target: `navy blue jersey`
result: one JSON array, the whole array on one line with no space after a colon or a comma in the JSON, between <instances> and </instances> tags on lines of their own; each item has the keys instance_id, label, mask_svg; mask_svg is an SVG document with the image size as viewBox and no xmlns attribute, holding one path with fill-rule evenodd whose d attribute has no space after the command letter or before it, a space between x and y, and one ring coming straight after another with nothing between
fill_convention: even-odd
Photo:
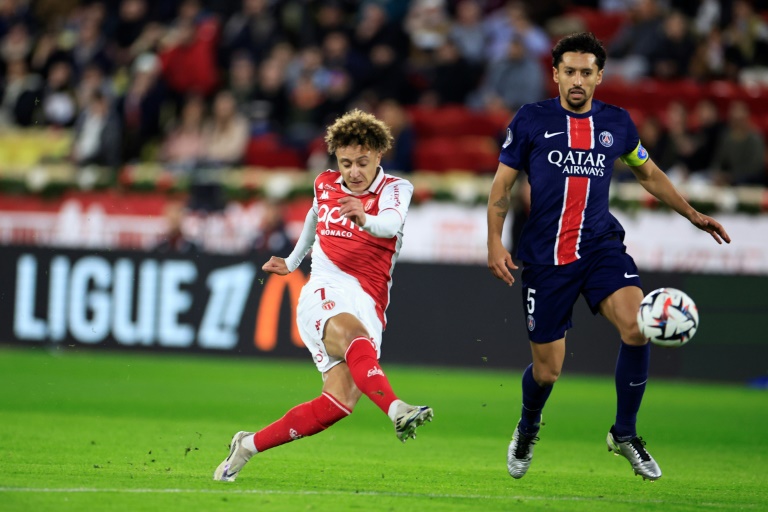
<instances>
[{"instance_id":1,"label":"navy blue jersey","mask_svg":"<svg viewBox=\"0 0 768 512\"><path fill-rule=\"evenodd\" d=\"M616 245L616 239L623 240L624 231L621 225L609 212L609 190L615 159L620 158L631 165L639 165L649 157L640 143L638 131L626 110L593 99L591 109L588 113L578 114L565 110L560 104L559 97L522 106L507 129L507 137L498 160L510 167L527 173L531 189L531 211L520 238L517 256L525 263L561 265L570 263L593 251Z\"/></svg>"}]
</instances>

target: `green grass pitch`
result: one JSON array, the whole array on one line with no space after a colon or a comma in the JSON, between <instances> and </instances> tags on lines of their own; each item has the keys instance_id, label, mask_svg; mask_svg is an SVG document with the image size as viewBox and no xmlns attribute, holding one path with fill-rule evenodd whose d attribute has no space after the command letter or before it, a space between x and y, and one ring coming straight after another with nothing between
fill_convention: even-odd
<instances>
[{"instance_id":1,"label":"green grass pitch","mask_svg":"<svg viewBox=\"0 0 768 512\"><path fill-rule=\"evenodd\" d=\"M563 375L548 404L532 467L524 479L514 480L506 473L506 449L519 412L520 372L465 370L384 364L395 390L404 400L433 406L436 419L419 430L417 439L400 444L387 417L364 398L353 415L323 433L255 456L234 483L212 482L212 471L226 455L231 434L242 429L256 430L282 415L289 407L317 396L322 382L311 362L77 350L16 349L0 346L0 509L4 511L193 511L389 510L462 511L467 510L636 511L768 510L768 393L739 386L651 380L638 427L665 475L653 484L634 476L627 461L608 453L604 439L614 415L613 379Z\"/></svg>"}]
</instances>

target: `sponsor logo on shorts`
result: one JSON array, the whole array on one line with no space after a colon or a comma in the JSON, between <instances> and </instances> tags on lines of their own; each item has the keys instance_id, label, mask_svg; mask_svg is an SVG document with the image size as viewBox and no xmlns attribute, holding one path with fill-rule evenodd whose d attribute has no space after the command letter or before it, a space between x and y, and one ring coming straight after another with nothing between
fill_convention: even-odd
<instances>
[{"instance_id":1,"label":"sponsor logo on shorts","mask_svg":"<svg viewBox=\"0 0 768 512\"><path fill-rule=\"evenodd\" d=\"M382 370L376 366L375 366L366 373L369 378L375 375L385 376Z\"/></svg>"},{"instance_id":2,"label":"sponsor logo on shorts","mask_svg":"<svg viewBox=\"0 0 768 512\"><path fill-rule=\"evenodd\" d=\"M302 438L303 436L298 433L295 429L291 428L289 431L289 434L292 439L295 440Z\"/></svg>"},{"instance_id":3,"label":"sponsor logo on shorts","mask_svg":"<svg viewBox=\"0 0 768 512\"><path fill-rule=\"evenodd\" d=\"M319 318L315 323L315 327L318 332L320 331L321 324L321 320Z\"/></svg>"},{"instance_id":4,"label":"sponsor logo on shorts","mask_svg":"<svg viewBox=\"0 0 768 512\"><path fill-rule=\"evenodd\" d=\"M317 363L319 363L323 361L324 357L322 353L320 352L319 352L315 355L315 359Z\"/></svg>"},{"instance_id":5,"label":"sponsor logo on shorts","mask_svg":"<svg viewBox=\"0 0 768 512\"><path fill-rule=\"evenodd\" d=\"M327 300L322 303L322 308L325 310L332 310L335 306L335 302L332 300Z\"/></svg>"},{"instance_id":6,"label":"sponsor logo on shorts","mask_svg":"<svg viewBox=\"0 0 768 512\"><path fill-rule=\"evenodd\" d=\"M529 331L533 331L535 327L535 321L532 315L529 314L527 317L527 327Z\"/></svg>"}]
</instances>

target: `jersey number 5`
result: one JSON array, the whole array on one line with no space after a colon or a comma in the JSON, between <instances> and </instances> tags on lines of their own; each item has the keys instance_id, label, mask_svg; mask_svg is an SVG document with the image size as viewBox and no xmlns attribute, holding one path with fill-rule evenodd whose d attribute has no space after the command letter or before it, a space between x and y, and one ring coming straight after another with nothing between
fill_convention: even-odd
<instances>
[{"instance_id":1,"label":"jersey number 5","mask_svg":"<svg viewBox=\"0 0 768 512\"><path fill-rule=\"evenodd\" d=\"M534 295L537 291L535 289L529 288L527 294L526 302L527 304L527 311L529 314L533 314L535 309L535 300Z\"/></svg>"}]
</instances>

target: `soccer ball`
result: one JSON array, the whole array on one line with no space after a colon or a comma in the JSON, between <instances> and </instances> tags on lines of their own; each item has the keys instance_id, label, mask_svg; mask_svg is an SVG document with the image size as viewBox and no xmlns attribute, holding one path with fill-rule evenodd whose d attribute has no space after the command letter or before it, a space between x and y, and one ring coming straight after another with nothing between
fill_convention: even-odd
<instances>
[{"instance_id":1,"label":"soccer ball","mask_svg":"<svg viewBox=\"0 0 768 512\"><path fill-rule=\"evenodd\" d=\"M637 316L638 325L643 336L651 342L657 345L669 347L681 346L687 343L694 335L698 327L699 321L698 311L694 301L685 293L675 288L659 288L649 293L642 301Z\"/></svg>"}]
</instances>

